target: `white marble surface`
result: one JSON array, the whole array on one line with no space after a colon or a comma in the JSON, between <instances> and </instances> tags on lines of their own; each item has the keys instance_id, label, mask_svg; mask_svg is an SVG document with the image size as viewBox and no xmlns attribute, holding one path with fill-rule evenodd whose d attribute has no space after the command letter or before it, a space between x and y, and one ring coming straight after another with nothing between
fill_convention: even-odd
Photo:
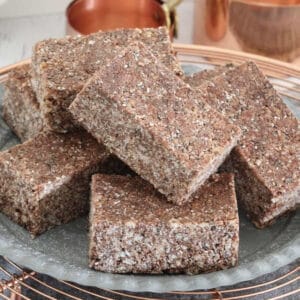
<instances>
[{"instance_id":1,"label":"white marble surface","mask_svg":"<svg viewBox=\"0 0 300 300\"><path fill-rule=\"evenodd\" d=\"M0 67L17 62L18 61L30 57L32 46L38 41L45 38L54 37L61 37L65 35L65 18L64 11L70 0L0 0ZM194 0L184 0L178 9L179 21L179 37L175 42L186 43L192 43L193 16Z\"/></svg>"},{"instance_id":2,"label":"white marble surface","mask_svg":"<svg viewBox=\"0 0 300 300\"><path fill-rule=\"evenodd\" d=\"M45 14L51 14L60 13L64 11L64 10L71 1L72 0L0 0L0 18L13 18L25 16L29 16Z\"/></svg>"},{"instance_id":3,"label":"white marble surface","mask_svg":"<svg viewBox=\"0 0 300 300\"><path fill-rule=\"evenodd\" d=\"M22 17L14 18L0 19L0 67L13 63L26 58L30 57L32 50L32 46L39 40L50 37L60 37L64 35L64 29L65 23L64 16L60 14L52 15Z\"/></svg>"}]
</instances>

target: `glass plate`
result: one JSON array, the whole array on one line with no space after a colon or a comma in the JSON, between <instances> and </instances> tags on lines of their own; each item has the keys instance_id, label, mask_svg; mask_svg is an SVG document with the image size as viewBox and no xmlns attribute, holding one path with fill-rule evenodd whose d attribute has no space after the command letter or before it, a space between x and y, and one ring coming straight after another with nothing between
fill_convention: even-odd
<instances>
[{"instance_id":1,"label":"glass plate","mask_svg":"<svg viewBox=\"0 0 300 300\"><path fill-rule=\"evenodd\" d=\"M256 229L240 212L240 242L239 265L232 269L194 276L186 275L119 275L96 272L88 268L88 224L86 218L82 218L68 224L57 227L33 240L25 230L8 220L4 215L0 214L0 254L5 256L17 263L39 272L48 274L57 278L75 282L80 284L104 288L133 291L152 291L159 292L177 290L182 291L213 288L219 286L231 285L241 281L249 280L261 275L275 270L299 257L300 249L300 214L296 213L281 219L271 227L262 230ZM258 57L245 55L202 47L182 46L177 46L179 57L187 74L207 68L212 68L218 64L228 62L240 62L250 58L256 60L266 73L270 75L270 79L282 94L284 100L296 116L300 117L300 85L299 71L283 63L278 63ZM0 117L0 149L4 150L19 142ZM3 82L0 86L0 104L3 97Z\"/></svg>"}]
</instances>

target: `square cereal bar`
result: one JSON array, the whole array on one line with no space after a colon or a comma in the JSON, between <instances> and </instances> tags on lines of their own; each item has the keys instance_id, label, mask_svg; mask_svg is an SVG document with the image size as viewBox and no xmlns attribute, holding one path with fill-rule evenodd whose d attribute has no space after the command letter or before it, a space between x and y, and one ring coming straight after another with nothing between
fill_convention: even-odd
<instances>
[{"instance_id":1,"label":"square cereal bar","mask_svg":"<svg viewBox=\"0 0 300 300\"><path fill-rule=\"evenodd\" d=\"M3 118L11 129L19 138L23 142L39 134L43 129L43 121L40 110L40 107L30 82L30 68L29 63L25 65L17 68L10 72L9 77L5 84L5 94L2 109ZM100 172L111 174L130 175L134 175L134 172L114 155L111 155L102 163Z\"/></svg>"},{"instance_id":2,"label":"square cereal bar","mask_svg":"<svg viewBox=\"0 0 300 300\"><path fill-rule=\"evenodd\" d=\"M156 57L176 74L182 74L181 69L174 55L167 28L162 27L158 28L136 29L121 29L113 31L95 33L88 36L72 37L68 37L61 39L51 39L39 42L35 47L32 58L33 85L40 103L47 127L53 131L64 132L73 129L72 119L69 113L66 109L72 102L87 80L95 71L100 69L105 65L106 61L110 60L132 41L140 41L153 51Z\"/></svg>"},{"instance_id":3,"label":"square cereal bar","mask_svg":"<svg viewBox=\"0 0 300 300\"><path fill-rule=\"evenodd\" d=\"M202 84L206 82L211 80L213 78L224 73L229 69L233 68L235 66L232 64L228 64L224 65L218 66L213 69L208 69L185 76L183 78L186 83L193 87L198 87Z\"/></svg>"},{"instance_id":4,"label":"square cereal bar","mask_svg":"<svg viewBox=\"0 0 300 300\"><path fill-rule=\"evenodd\" d=\"M11 129L19 138L22 142L35 136L43 130L43 120L41 116L39 104L33 91L31 86L29 70L30 72L30 65L26 64L11 71L5 84L5 92L2 107L2 117Z\"/></svg>"},{"instance_id":5,"label":"square cereal bar","mask_svg":"<svg viewBox=\"0 0 300 300\"><path fill-rule=\"evenodd\" d=\"M17 223L25 228L34 236L38 235L52 227L69 221L88 212L89 204L89 187L91 175L100 171L102 161L109 155L104 147L99 145L94 139L84 132L66 134L42 133L33 139L0 153L0 211Z\"/></svg>"},{"instance_id":6,"label":"square cereal bar","mask_svg":"<svg viewBox=\"0 0 300 300\"><path fill-rule=\"evenodd\" d=\"M96 174L92 178L91 206L90 217L90 245L89 253L90 267L100 271L118 273L184 273L193 274L224 269L235 266L238 259L239 235L239 222L235 195L233 174L215 174L194 194L192 202L183 206L177 206L167 202L150 184L138 177Z\"/></svg>"},{"instance_id":7,"label":"square cereal bar","mask_svg":"<svg viewBox=\"0 0 300 300\"><path fill-rule=\"evenodd\" d=\"M22 142L34 137L43 130L43 121L41 115L40 108L30 82L30 68L29 63L13 70L9 75L9 77L5 84L5 95L2 108L3 119L5 120L8 126L12 129ZM114 155L110 155L103 163L101 166L101 172L112 174L135 174L130 169L130 168L123 163Z\"/></svg>"},{"instance_id":8,"label":"square cereal bar","mask_svg":"<svg viewBox=\"0 0 300 300\"><path fill-rule=\"evenodd\" d=\"M179 204L189 201L191 195L211 174L215 172L236 144L241 132L236 126L232 125L220 114L209 106L203 97L198 97L194 91L178 77L156 59L142 44L138 43L130 46L104 67L90 79L69 108L74 118L94 136L99 142L103 142L107 147L138 174L153 185L172 202Z\"/></svg>"},{"instance_id":9,"label":"square cereal bar","mask_svg":"<svg viewBox=\"0 0 300 300\"><path fill-rule=\"evenodd\" d=\"M277 217L295 209L296 203L300 203L300 139L299 122L286 106L274 88L253 62L248 62L230 69L221 75L213 78L205 83L194 81L189 81L200 94L206 96L210 104L235 124L240 126L243 132L242 137L239 142L239 146L235 148L231 155L222 168L223 170L235 172L236 187L238 200L245 209L253 223L259 227L264 227L275 221Z\"/></svg>"}]
</instances>

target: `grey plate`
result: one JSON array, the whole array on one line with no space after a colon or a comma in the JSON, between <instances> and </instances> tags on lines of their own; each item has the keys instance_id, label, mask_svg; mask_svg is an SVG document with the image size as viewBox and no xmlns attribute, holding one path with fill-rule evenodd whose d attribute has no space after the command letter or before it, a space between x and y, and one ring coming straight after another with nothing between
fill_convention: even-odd
<instances>
[{"instance_id":1,"label":"grey plate","mask_svg":"<svg viewBox=\"0 0 300 300\"><path fill-rule=\"evenodd\" d=\"M72 281L81 284L105 288L138 291L153 291L160 292L174 290L192 290L224 286L246 280L252 279L258 276L275 270L299 257L300 251L300 212L282 219L272 226L263 230L255 229L241 212L240 217L240 256L239 265L232 269L194 276L184 275L143 276L131 275L115 275L92 271L88 267L87 251L88 245L87 219L83 218L62 226L57 227L52 230L33 240L27 232L17 225L8 220L4 215L0 214L0 254L5 256L17 263L39 272L48 274L57 278ZM13 135L1 118L0 121L0 149L4 150L18 143L18 139ZM285 101L299 119L300 113L299 103L286 98ZM195 71L201 69L204 65L184 66L187 72ZM3 96L3 86L0 85L0 103Z\"/></svg>"}]
</instances>

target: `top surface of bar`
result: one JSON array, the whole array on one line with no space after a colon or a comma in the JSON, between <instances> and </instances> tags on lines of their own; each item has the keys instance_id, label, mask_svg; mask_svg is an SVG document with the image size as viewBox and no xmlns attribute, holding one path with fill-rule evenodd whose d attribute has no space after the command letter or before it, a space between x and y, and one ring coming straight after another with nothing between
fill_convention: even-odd
<instances>
[{"instance_id":1,"label":"top surface of bar","mask_svg":"<svg viewBox=\"0 0 300 300\"><path fill-rule=\"evenodd\" d=\"M233 174L223 173L213 175L193 196L193 201L183 206L174 205L166 201L163 196L156 191L151 185L139 177L130 177L111 175L97 174L93 176L92 183L93 194L95 203L92 205L96 211L92 214L98 218L117 222L137 221L153 223L169 222L172 223L193 223L197 224L207 222L223 221L225 222L237 218L237 206L235 196Z\"/></svg>"},{"instance_id":2,"label":"top surface of bar","mask_svg":"<svg viewBox=\"0 0 300 300\"><path fill-rule=\"evenodd\" d=\"M0 164L14 172L15 176L22 178L29 184L36 185L44 184L64 178L64 176L72 176L94 163L94 164L109 155L103 146L99 145L90 135L84 132L77 132L75 133L65 134L43 133L28 141L2 152L0 156Z\"/></svg>"},{"instance_id":3,"label":"top surface of bar","mask_svg":"<svg viewBox=\"0 0 300 300\"><path fill-rule=\"evenodd\" d=\"M90 80L74 102L89 101L86 96L92 101L96 99L107 98L111 99L111 105L118 105L124 113L132 115L135 120L150 132L154 136L160 140L161 144L186 162L187 166L193 171L195 160L204 165L208 163L213 157L223 151L223 147L229 144L233 137L240 133L236 126L230 124L223 116L206 104L205 99L200 97L179 78L171 73L168 69L159 63L142 44L134 44L130 49L119 54L114 60L109 63ZM198 101L195 101L196 96Z\"/></svg>"},{"instance_id":4,"label":"top surface of bar","mask_svg":"<svg viewBox=\"0 0 300 300\"><path fill-rule=\"evenodd\" d=\"M173 54L173 49L169 37L168 31L164 26L157 29L152 28L144 29L121 29L113 31L95 33L87 36L68 37L61 39L51 39L40 42L35 46L33 56L33 63L39 63L40 70L38 75L42 75L42 78L47 80L46 86L50 89L54 90L70 92L75 88L76 89L81 85L97 70L110 59L114 57L119 51L119 47L125 47L133 41L141 41L151 48L159 60L176 73L181 73L182 71L176 59Z\"/></svg>"}]
</instances>

